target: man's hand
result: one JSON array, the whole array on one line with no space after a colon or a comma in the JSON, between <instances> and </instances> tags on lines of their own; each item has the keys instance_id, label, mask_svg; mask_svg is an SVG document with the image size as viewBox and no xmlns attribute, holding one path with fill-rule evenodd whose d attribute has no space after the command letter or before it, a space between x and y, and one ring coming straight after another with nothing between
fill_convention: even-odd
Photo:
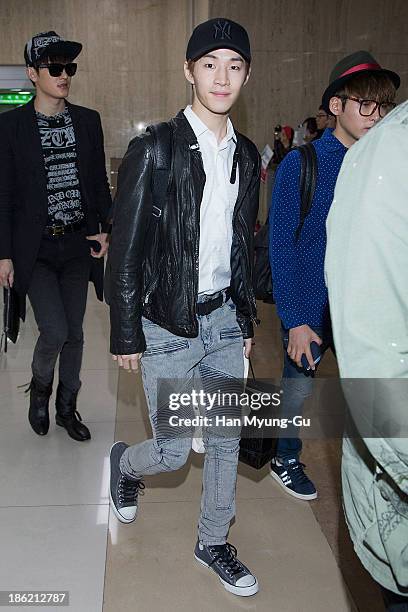
<instances>
[{"instance_id":1,"label":"man's hand","mask_svg":"<svg viewBox=\"0 0 408 612\"><path fill-rule=\"evenodd\" d=\"M245 357L249 359L252 347L253 341L252 337L248 339L244 339L244 353Z\"/></svg>"},{"instance_id":2,"label":"man's hand","mask_svg":"<svg viewBox=\"0 0 408 612\"><path fill-rule=\"evenodd\" d=\"M99 253L92 248L91 249L91 253L92 257L96 258L100 258L104 256L107 251L109 246L108 235L107 233L102 233L90 236L86 236L87 240L93 240L98 242L101 246Z\"/></svg>"},{"instance_id":3,"label":"man's hand","mask_svg":"<svg viewBox=\"0 0 408 612\"><path fill-rule=\"evenodd\" d=\"M131 371L137 372L139 368L139 361L142 353L136 353L138 354L122 355L112 355L112 359L118 362L119 367L123 367L127 371L130 373Z\"/></svg>"},{"instance_id":4,"label":"man's hand","mask_svg":"<svg viewBox=\"0 0 408 612\"><path fill-rule=\"evenodd\" d=\"M303 354L305 354L311 369L315 371L315 365L313 362L313 358L310 349L310 344L314 341L320 346L322 342L321 338L307 325L303 325L289 329L289 340L287 350L289 357L296 363L298 367L302 367L301 358Z\"/></svg>"},{"instance_id":5,"label":"man's hand","mask_svg":"<svg viewBox=\"0 0 408 612\"><path fill-rule=\"evenodd\" d=\"M0 259L0 286L5 287L12 287L14 282L14 271L13 264L11 259Z\"/></svg>"}]
</instances>

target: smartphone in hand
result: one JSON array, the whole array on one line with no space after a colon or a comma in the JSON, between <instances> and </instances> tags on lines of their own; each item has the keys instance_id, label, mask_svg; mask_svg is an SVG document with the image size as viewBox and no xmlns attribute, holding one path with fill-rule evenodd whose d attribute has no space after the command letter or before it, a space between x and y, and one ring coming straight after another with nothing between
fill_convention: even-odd
<instances>
[{"instance_id":1,"label":"smartphone in hand","mask_svg":"<svg viewBox=\"0 0 408 612\"><path fill-rule=\"evenodd\" d=\"M316 365L321 359L321 350L319 345L314 341L310 343L310 350L312 355L313 363ZM307 371L311 370L311 368L307 359L305 353L303 353L301 358L301 362L304 369Z\"/></svg>"},{"instance_id":2,"label":"smartphone in hand","mask_svg":"<svg viewBox=\"0 0 408 612\"><path fill-rule=\"evenodd\" d=\"M101 244L96 240L89 240L88 242L90 247L96 252L98 253L101 249Z\"/></svg>"}]
</instances>

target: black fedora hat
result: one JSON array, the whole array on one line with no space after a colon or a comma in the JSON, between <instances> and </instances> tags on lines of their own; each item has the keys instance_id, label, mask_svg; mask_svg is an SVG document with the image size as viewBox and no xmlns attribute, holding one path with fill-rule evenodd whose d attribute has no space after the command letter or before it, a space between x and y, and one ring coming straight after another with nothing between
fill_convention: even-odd
<instances>
[{"instance_id":1,"label":"black fedora hat","mask_svg":"<svg viewBox=\"0 0 408 612\"><path fill-rule=\"evenodd\" d=\"M327 112L329 112L329 104L330 100L345 84L349 80L355 75L365 72L378 73L380 72L388 75L397 89L400 84L400 78L396 73L389 70L383 69L380 65L369 52L362 50L353 53L340 60L333 69L330 75L329 84L324 93L322 99L322 105Z\"/></svg>"}]
</instances>

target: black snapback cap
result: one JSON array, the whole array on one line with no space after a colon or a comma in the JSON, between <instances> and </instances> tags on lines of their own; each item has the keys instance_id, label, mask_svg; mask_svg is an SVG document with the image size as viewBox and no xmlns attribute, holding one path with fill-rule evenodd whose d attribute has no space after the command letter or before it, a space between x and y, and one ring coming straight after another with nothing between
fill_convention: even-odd
<instances>
[{"instance_id":1,"label":"black snapback cap","mask_svg":"<svg viewBox=\"0 0 408 612\"><path fill-rule=\"evenodd\" d=\"M208 52L218 49L230 49L238 52L249 64L251 61L251 55L250 44L248 34L244 27L235 22L225 18L215 18L200 24L194 29L187 46L186 55L186 60L197 60Z\"/></svg>"},{"instance_id":2,"label":"black snapback cap","mask_svg":"<svg viewBox=\"0 0 408 612\"><path fill-rule=\"evenodd\" d=\"M26 44L24 50L24 58L27 66L31 66L37 61L46 55L65 56L73 60L78 56L82 49L82 44L77 42L64 40L54 30L34 35Z\"/></svg>"}]
</instances>

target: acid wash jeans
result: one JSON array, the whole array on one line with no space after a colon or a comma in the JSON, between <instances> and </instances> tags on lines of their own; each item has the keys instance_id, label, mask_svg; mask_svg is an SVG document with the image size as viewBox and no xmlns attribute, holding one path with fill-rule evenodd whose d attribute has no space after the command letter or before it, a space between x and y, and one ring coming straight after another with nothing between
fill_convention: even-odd
<instances>
[{"instance_id":1,"label":"acid wash jeans","mask_svg":"<svg viewBox=\"0 0 408 612\"><path fill-rule=\"evenodd\" d=\"M153 438L129 447L121 457L120 468L124 475L140 477L178 470L186 463L190 453L194 427L186 427L173 434L168 426L169 419L161 416L170 414L178 417L195 414L190 405L174 412L169 409L169 395L158 392L162 380L172 380L172 392L176 383L180 392L187 392L192 389L214 392L227 384L230 388L241 388L244 371L243 348L243 336L236 319L235 306L231 299L208 315L198 316L199 329L198 338L186 338L175 335L146 319L142 318L147 347L141 359L141 370L152 430ZM240 435L240 427L213 427L211 425L202 429L203 442L206 450L203 474L203 484L198 531L199 540L206 545L220 545L225 544L231 520L235 514L235 494ZM220 407L221 413L227 412L229 416L240 417L241 411L237 403L227 409ZM215 408L208 410L200 406L199 410L202 415L214 417L218 413ZM162 405L165 396L166 407ZM167 421L167 428L162 426ZM198 300L205 301L205 297Z\"/></svg>"}]
</instances>

